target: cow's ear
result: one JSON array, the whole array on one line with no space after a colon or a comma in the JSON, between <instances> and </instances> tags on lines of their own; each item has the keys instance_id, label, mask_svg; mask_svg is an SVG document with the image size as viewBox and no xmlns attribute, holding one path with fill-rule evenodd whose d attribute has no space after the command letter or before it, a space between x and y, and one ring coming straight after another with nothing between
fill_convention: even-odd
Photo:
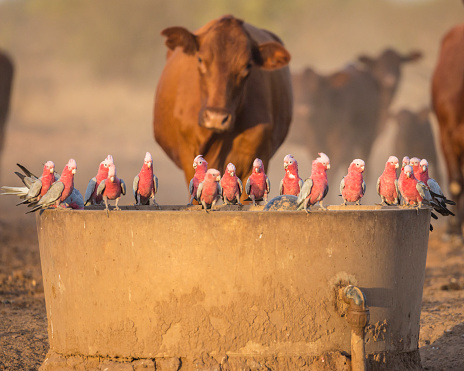
<instances>
[{"instance_id":1,"label":"cow's ear","mask_svg":"<svg viewBox=\"0 0 464 371\"><path fill-rule=\"evenodd\" d=\"M253 54L254 60L256 64L262 68L267 70L271 70L281 68L288 65L291 58L289 53L280 43L274 42L266 42L258 46L258 52Z\"/></svg>"},{"instance_id":2,"label":"cow's ear","mask_svg":"<svg viewBox=\"0 0 464 371\"><path fill-rule=\"evenodd\" d=\"M198 45L197 41L196 36L183 27L171 27L164 29L161 33L161 35L166 37L165 45L170 49L173 50L177 47L182 47L185 53L189 55L195 54L198 49Z\"/></svg>"},{"instance_id":3,"label":"cow's ear","mask_svg":"<svg viewBox=\"0 0 464 371\"><path fill-rule=\"evenodd\" d=\"M405 55L401 56L401 61L404 62L416 61L422 58L423 56L422 52L418 51L413 51Z\"/></svg>"}]
</instances>

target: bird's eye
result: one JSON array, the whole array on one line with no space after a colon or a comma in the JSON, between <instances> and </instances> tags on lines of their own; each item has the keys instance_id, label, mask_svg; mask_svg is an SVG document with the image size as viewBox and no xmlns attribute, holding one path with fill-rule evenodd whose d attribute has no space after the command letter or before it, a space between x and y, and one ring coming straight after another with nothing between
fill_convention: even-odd
<instances>
[{"instance_id":1,"label":"bird's eye","mask_svg":"<svg viewBox=\"0 0 464 371\"><path fill-rule=\"evenodd\" d=\"M108 163L107 165L105 162L104 167L108 167Z\"/></svg>"}]
</instances>

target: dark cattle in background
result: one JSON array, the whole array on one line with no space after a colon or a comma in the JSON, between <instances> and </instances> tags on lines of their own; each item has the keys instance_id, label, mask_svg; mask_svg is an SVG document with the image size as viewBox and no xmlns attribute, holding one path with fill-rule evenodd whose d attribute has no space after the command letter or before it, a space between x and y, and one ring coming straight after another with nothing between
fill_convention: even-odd
<instances>
[{"instance_id":1,"label":"dark cattle in background","mask_svg":"<svg viewBox=\"0 0 464 371\"><path fill-rule=\"evenodd\" d=\"M398 157L400 162L404 156L412 157L416 157L420 159L426 159L429 164L429 175L440 183L441 180L439 170L437 150L435 146L435 142L432 125L430 119L431 109L427 107L417 111L413 111L409 109L404 108L390 114L390 118L387 121L387 125L395 125L395 137L393 141L393 149L392 154Z\"/></svg>"},{"instance_id":2,"label":"dark cattle in background","mask_svg":"<svg viewBox=\"0 0 464 371\"><path fill-rule=\"evenodd\" d=\"M438 120L441 145L447 167L447 172L449 183L449 189L452 199L457 202L457 209L456 218L449 218L448 232L462 236L462 225L464 214L464 195L463 191L464 183L464 23L453 28L444 36L432 80L432 105Z\"/></svg>"},{"instance_id":3,"label":"dark cattle in background","mask_svg":"<svg viewBox=\"0 0 464 371\"><path fill-rule=\"evenodd\" d=\"M417 60L421 57L421 53L413 52L403 55L391 49L386 49L376 58L365 56L359 56L358 63L349 65L337 72L327 75L321 75L310 68L292 76L294 89L295 111L295 118L289 140L303 142L309 147L311 158L315 158L316 154L322 151L330 157L333 175L340 168L346 170L350 162L356 158L367 160L374 140L384 127L390 105L397 90L401 76L401 68L404 63Z\"/></svg>"},{"instance_id":4,"label":"dark cattle in background","mask_svg":"<svg viewBox=\"0 0 464 371\"><path fill-rule=\"evenodd\" d=\"M278 37L268 31L257 28L231 16L212 21L193 33L181 27L171 27L162 31L169 49L166 64L160 77L156 93L154 113L154 134L156 140L168 155L183 171L187 182L193 177L193 159L201 153L208 162L210 168L217 168L222 174L229 161L235 164L237 174L244 184L251 173L253 160L257 157L261 158L266 168L269 160L286 138L292 115L292 96L291 81L288 65L290 56Z\"/></svg>"},{"instance_id":5,"label":"dark cattle in background","mask_svg":"<svg viewBox=\"0 0 464 371\"><path fill-rule=\"evenodd\" d=\"M5 130L9 109L12 83L13 75L13 64L9 56L0 50L0 154L2 152L5 134Z\"/></svg>"}]
</instances>

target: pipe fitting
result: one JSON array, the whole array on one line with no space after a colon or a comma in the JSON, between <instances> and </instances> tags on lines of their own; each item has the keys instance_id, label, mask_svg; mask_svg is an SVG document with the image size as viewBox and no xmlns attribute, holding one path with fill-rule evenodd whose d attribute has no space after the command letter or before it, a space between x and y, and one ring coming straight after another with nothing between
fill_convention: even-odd
<instances>
[{"instance_id":1,"label":"pipe fitting","mask_svg":"<svg viewBox=\"0 0 464 371\"><path fill-rule=\"evenodd\" d=\"M370 315L367 307L365 295L359 288L352 285L350 285L341 289L341 298L348 306L346 313L346 319L351 328L351 367L353 371L366 371L365 353L364 330L366 325L368 324Z\"/></svg>"}]
</instances>

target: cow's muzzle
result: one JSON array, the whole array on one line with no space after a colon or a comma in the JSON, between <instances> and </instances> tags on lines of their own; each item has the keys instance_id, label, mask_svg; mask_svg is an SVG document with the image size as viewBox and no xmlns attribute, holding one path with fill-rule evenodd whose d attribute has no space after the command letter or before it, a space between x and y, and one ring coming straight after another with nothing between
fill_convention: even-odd
<instances>
[{"instance_id":1,"label":"cow's muzzle","mask_svg":"<svg viewBox=\"0 0 464 371\"><path fill-rule=\"evenodd\" d=\"M227 110L218 108L210 108L206 107L200 114L199 121L200 126L209 129L213 130L216 132L222 132L227 131L231 129L232 121L232 116Z\"/></svg>"}]
</instances>

